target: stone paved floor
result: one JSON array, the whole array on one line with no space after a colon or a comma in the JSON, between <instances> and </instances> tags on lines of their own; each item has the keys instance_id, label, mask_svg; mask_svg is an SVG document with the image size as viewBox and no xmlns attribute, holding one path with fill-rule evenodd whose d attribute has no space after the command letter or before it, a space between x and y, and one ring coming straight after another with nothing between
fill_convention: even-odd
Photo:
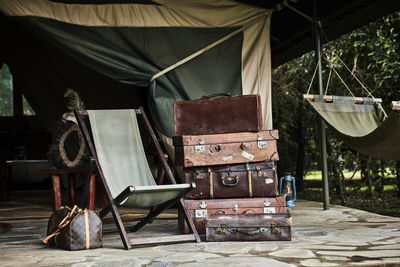
<instances>
[{"instance_id":1,"label":"stone paved floor","mask_svg":"<svg viewBox=\"0 0 400 267\"><path fill-rule=\"evenodd\" d=\"M340 206L332 206L329 211L323 211L319 203L312 202L298 201L298 206L291 209L294 224L292 228L292 241L270 242L253 242L189 243L130 249L129 251L122 249L122 244L117 234L104 235L104 248L85 251L72 252L48 247L41 243L46 231L48 211L44 211L43 207L31 204L6 203L0 204L0 224L9 223L12 227L10 231L0 235L0 266L72 266L76 267L91 266L151 266L155 267L172 266L283 266L400 266L400 218L382 216L354 209L347 208ZM173 219L159 219L136 234L143 236L177 233L177 221ZM166 218L175 217L170 214Z\"/></svg>"}]
</instances>

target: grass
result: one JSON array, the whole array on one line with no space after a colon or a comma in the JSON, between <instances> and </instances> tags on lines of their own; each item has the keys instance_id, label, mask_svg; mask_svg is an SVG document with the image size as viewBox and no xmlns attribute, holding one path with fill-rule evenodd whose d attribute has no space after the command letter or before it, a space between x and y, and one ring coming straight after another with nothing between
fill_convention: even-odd
<instances>
[{"instance_id":1,"label":"grass","mask_svg":"<svg viewBox=\"0 0 400 267\"><path fill-rule=\"evenodd\" d=\"M352 180L352 186L346 186L344 194L345 198L345 206L359 209L383 215L387 215L391 216L400 217L400 194L398 193L397 186L393 184L388 184L384 185L382 193L376 192L374 186L372 187L373 191L373 195L370 194L369 188L362 183L361 179ZM305 191L297 192L298 199L303 199L321 202L323 201L322 187L322 183L321 179L310 179L308 175L304 182ZM341 198L334 190L334 188L330 188L330 203L333 204L341 205ZM390 180L394 182L394 179Z\"/></svg>"},{"instance_id":2,"label":"grass","mask_svg":"<svg viewBox=\"0 0 400 267\"><path fill-rule=\"evenodd\" d=\"M316 171L312 171L308 172L304 178L306 180L322 180L322 172L318 170L314 170ZM344 170L343 173L346 179L350 179L353 174L353 171L348 170ZM361 179L361 175L360 171L357 171L354 176L353 178L354 180ZM395 178L396 176L397 175L391 174L390 173L388 168L387 175L386 174L385 178Z\"/></svg>"}]
</instances>

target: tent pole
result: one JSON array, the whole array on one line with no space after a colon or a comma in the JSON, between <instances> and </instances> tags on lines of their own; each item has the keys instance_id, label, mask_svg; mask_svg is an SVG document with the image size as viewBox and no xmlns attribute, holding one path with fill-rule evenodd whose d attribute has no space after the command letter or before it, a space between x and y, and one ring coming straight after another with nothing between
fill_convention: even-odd
<instances>
[{"instance_id":1,"label":"tent pole","mask_svg":"<svg viewBox=\"0 0 400 267\"><path fill-rule=\"evenodd\" d=\"M325 123L321 117L320 120L320 145L321 145L320 149L322 170L323 194L323 210L329 210L329 195L328 174L327 155L326 144L326 140ZM323 95L322 73L321 54L321 37L320 24L318 20L317 11L317 1L315 0L313 2L314 17L313 22L315 45L315 55L317 63L318 69L318 80L319 94Z\"/></svg>"}]
</instances>

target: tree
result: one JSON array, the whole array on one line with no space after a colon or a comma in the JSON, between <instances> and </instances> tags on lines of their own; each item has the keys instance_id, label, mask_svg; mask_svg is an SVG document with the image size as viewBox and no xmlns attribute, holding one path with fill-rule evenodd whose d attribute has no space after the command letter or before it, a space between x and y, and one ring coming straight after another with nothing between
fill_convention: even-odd
<instances>
[{"instance_id":1,"label":"tree","mask_svg":"<svg viewBox=\"0 0 400 267\"><path fill-rule=\"evenodd\" d=\"M323 45L323 54L329 56L335 68L355 95L368 96L366 91L351 74L355 74L359 79L374 96L382 98L385 110L389 110L390 103L394 100L400 100L400 52L400 40L399 36L400 28L400 11L372 22L368 25ZM314 53L310 52L274 69L272 75L273 87L272 85L274 128L280 130L280 139L278 144L280 156L279 171L290 171L294 172L298 182L301 186L303 175L317 167L319 160L317 117L308 104L302 100L302 94L307 92L315 67ZM352 169L355 165L367 167L368 157L358 156L356 152L347 147L334 133L329 126L327 130L330 170L329 175L332 188L339 189L343 180L341 173L344 167ZM369 170L373 171L374 183L379 184L379 179L383 177L387 168L397 172L397 176L400 177L398 173L399 165L392 161L372 160L369 164ZM340 80L332 74L327 94L336 95L346 95L350 94ZM330 70L328 61L323 59L323 78L326 83L328 79ZM317 88L311 88L311 93L318 93Z\"/></svg>"}]
</instances>

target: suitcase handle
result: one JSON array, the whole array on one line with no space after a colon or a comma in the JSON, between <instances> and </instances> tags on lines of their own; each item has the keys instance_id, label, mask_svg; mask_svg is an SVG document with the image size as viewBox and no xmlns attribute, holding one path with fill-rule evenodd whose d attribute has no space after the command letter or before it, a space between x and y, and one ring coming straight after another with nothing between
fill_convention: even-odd
<instances>
[{"instance_id":1,"label":"suitcase handle","mask_svg":"<svg viewBox=\"0 0 400 267\"><path fill-rule=\"evenodd\" d=\"M255 210L249 209L242 212L244 214L254 214L257 212L253 211Z\"/></svg>"},{"instance_id":2,"label":"suitcase handle","mask_svg":"<svg viewBox=\"0 0 400 267\"><path fill-rule=\"evenodd\" d=\"M248 235L255 235L260 234L262 230L260 229L262 228L259 228L255 230L251 231L252 230L248 230L245 228L236 228L235 230L236 232Z\"/></svg>"},{"instance_id":3,"label":"suitcase handle","mask_svg":"<svg viewBox=\"0 0 400 267\"><path fill-rule=\"evenodd\" d=\"M208 99L218 97L228 97L233 96L229 93L217 93L209 95L205 96L202 96L201 99Z\"/></svg>"},{"instance_id":4,"label":"suitcase handle","mask_svg":"<svg viewBox=\"0 0 400 267\"><path fill-rule=\"evenodd\" d=\"M240 179L239 180L239 176L237 176L233 178L232 176L227 176L229 177L224 178L226 177L221 177L221 181L224 186L229 187L233 187L237 185ZM233 183L227 183L226 184L225 179L229 181L235 179L235 182Z\"/></svg>"}]
</instances>

